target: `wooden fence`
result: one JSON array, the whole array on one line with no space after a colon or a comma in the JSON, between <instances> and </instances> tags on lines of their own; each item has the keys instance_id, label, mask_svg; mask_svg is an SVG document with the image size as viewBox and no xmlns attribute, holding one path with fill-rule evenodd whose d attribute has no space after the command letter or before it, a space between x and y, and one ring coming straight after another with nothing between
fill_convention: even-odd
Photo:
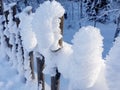
<instances>
[{"instance_id":1,"label":"wooden fence","mask_svg":"<svg viewBox=\"0 0 120 90\"><path fill-rule=\"evenodd\" d=\"M23 69L24 71L24 65L23 63L25 62L25 57L24 55L26 52L23 46L20 33L19 28L19 26L21 22L18 16L17 18L16 15L17 13L16 4L11 5L10 8L10 9L4 11L3 4L2 0L0 0L0 16L2 17L0 22L0 26L1 24L3 28L1 29L2 33L0 37L1 37L1 39L5 38L4 42L5 41L7 45L6 47L10 49L12 53L12 51L14 48L15 53L12 54L15 54L19 52L21 52L21 64L23 64ZM37 72L38 86L38 90L40 90L39 88L39 86L42 86L42 89L41 90L45 90L45 83L44 76L43 72L42 72L44 68L45 58L43 55L40 54L36 57L35 57L37 61ZM15 41L14 43L10 43L10 37L4 34L5 31L8 26L9 22L8 16L11 14L12 16L12 22L14 22L14 24L15 24L17 28L15 28L19 31L16 33L14 33L12 34L15 40L17 40L20 42ZM51 90L59 90L60 80L60 74L56 66L56 75L51 77ZM33 80L35 79L34 70L34 51L30 51L32 52L27 52L29 56L29 58L28 59L31 71L31 76L32 74L31 79ZM60 27L61 31L61 34L63 34L63 29L64 17L59 18L61 19ZM55 53L61 49L62 47L63 46L62 41L62 37L58 42L61 47L61 48L60 48L56 50L51 52ZM27 81L27 77L24 77L25 81L26 83ZM3 43L3 40L1 40L0 43L1 44ZM7 55L9 59L12 58L8 55ZM15 61L18 62L18 60ZM12 31L7 31L10 32ZM32 11L31 9L30 11ZM18 72L19 74L19 71Z\"/></svg>"}]
</instances>

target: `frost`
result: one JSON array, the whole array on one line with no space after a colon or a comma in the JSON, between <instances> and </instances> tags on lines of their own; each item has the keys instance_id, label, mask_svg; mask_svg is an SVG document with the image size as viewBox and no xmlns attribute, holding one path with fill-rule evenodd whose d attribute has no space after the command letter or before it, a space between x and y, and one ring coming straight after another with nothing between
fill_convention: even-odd
<instances>
[{"instance_id":1,"label":"frost","mask_svg":"<svg viewBox=\"0 0 120 90\"><path fill-rule=\"evenodd\" d=\"M19 16L20 20L20 26L19 26L21 30L20 30L22 38L20 39L22 39L22 43L24 47L27 51L32 51L36 46L37 42L35 34L32 30L32 21L33 17L32 19L33 15L32 13L31 15L31 10L29 9L31 9L30 5L28 8L27 6Z\"/></svg>"}]
</instances>

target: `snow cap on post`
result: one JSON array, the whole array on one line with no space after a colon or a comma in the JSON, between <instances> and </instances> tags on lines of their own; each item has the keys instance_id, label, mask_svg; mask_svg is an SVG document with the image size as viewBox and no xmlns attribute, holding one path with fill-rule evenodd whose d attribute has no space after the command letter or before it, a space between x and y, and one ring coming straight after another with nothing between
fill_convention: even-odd
<instances>
[{"instance_id":1,"label":"snow cap on post","mask_svg":"<svg viewBox=\"0 0 120 90\"><path fill-rule=\"evenodd\" d=\"M13 3L9 4L10 13L11 11L15 16L16 12L16 3Z\"/></svg>"},{"instance_id":2,"label":"snow cap on post","mask_svg":"<svg viewBox=\"0 0 120 90\"><path fill-rule=\"evenodd\" d=\"M13 3L9 4L9 7L12 7L16 5L16 3Z\"/></svg>"},{"instance_id":3,"label":"snow cap on post","mask_svg":"<svg viewBox=\"0 0 120 90\"><path fill-rule=\"evenodd\" d=\"M4 12L8 11L10 7L9 6L8 4L4 4Z\"/></svg>"},{"instance_id":4,"label":"snow cap on post","mask_svg":"<svg viewBox=\"0 0 120 90\"><path fill-rule=\"evenodd\" d=\"M92 87L95 83L99 74L101 68L102 62L102 57L103 47L102 49L103 43L103 38L100 33L99 29L91 26L86 26L88 27L82 27L74 36L73 41L72 39L73 44L72 48L73 50L73 60L71 60L71 63L70 68L71 66L70 73L70 81L71 83L70 88L73 88L70 90L83 90L87 88Z\"/></svg>"},{"instance_id":5,"label":"snow cap on post","mask_svg":"<svg viewBox=\"0 0 120 90\"><path fill-rule=\"evenodd\" d=\"M31 6L27 6L24 10L23 8L23 12L27 13L29 16L32 12L32 7Z\"/></svg>"},{"instance_id":6,"label":"snow cap on post","mask_svg":"<svg viewBox=\"0 0 120 90\"><path fill-rule=\"evenodd\" d=\"M41 53L45 51L45 49L49 49L49 51L52 47L52 49L55 48L53 49L59 48L58 41L62 38L61 31L59 25L60 27L60 19L64 14L65 10L64 9L61 5L61 4L56 1L46 1L42 4L40 4L40 6L36 11L36 12L34 16L33 23L32 23L34 30L35 31L38 43L38 47L40 52Z\"/></svg>"},{"instance_id":7,"label":"snow cap on post","mask_svg":"<svg viewBox=\"0 0 120 90\"><path fill-rule=\"evenodd\" d=\"M32 8L33 7L29 6L25 8L22 13L19 14L20 24L19 26L21 30L20 30L23 47L28 51L31 51L36 47L37 43L36 37L35 34L32 29L32 24L33 16L31 12Z\"/></svg>"}]
</instances>

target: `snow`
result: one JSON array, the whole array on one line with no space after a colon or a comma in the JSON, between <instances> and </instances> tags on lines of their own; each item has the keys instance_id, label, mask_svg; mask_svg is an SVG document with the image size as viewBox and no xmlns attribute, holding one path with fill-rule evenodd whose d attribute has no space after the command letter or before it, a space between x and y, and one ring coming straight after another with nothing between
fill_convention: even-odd
<instances>
[{"instance_id":1,"label":"snow","mask_svg":"<svg viewBox=\"0 0 120 90\"><path fill-rule=\"evenodd\" d=\"M27 49L27 51L31 51L36 47L37 43L37 42L35 34L32 29L32 21L33 17L32 19L33 15L31 13L30 16L28 12L30 12L32 8L33 7L28 6L28 8L27 6L19 16L20 20L20 23L21 21L19 28L21 29L21 33L20 31L22 38L22 42L25 49Z\"/></svg>"},{"instance_id":2,"label":"snow","mask_svg":"<svg viewBox=\"0 0 120 90\"><path fill-rule=\"evenodd\" d=\"M25 80L21 78L18 73L16 69L11 67L11 64L9 63L7 58L3 58L5 59L0 59L0 72L1 70L0 77L0 90L37 90L37 82L35 81L33 81L30 83L25 84L24 81ZM47 83L45 83L45 86L46 90L50 90L50 89Z\"/></svg>"},{"instance_id":3,"label":"snow","mask_svg":"<svg viewBox=\"0 0 120 90\"><path fill-rule=\"evenodd\" d=\"M56 62L59 72L61 72L64 78L68 78L69 77L69 73L68 69L70 69L70 66L69 66L71 59L70 59L73 52L73 51L70 44L69 44L65 42L63 42L63 47L60 51L56 53L54 57L56 61Z\"/></svg>"},{"instance_id":4,"label":"snow","mask_svg":"<svg viewBox=\"0 0 120 90\"><path fill-rule=\"evenodd\" d=\"M59 27L60 19L64 14L65 10L64 9L61 5L61 4L55 1L49 2L51 1L46 1L46 2L39 6L40 7L36 10L32 24L34 29L33 31L35 32L38 43L38 50L39 48L38 52L44 55L46 59L46 66L44 72L44 73L48 73L52 75L55 75L55 69L56 65L55 64L53 59L52 61L52 55L51 51L52 51L56 50L60 48L60 44L59 46L58 41L62 38L61 31Z\"/></svg>"},{"instance_id":5,"label":"snow","mask_svg":"<svg viewBox=\"0 0 120 90\"><path fill-rule=\"evenodd\" d=\"M63 7L60 5L61 4L55 1L49 2L51 1L46 1L45 3L40 5L40 7L36 10L33 21L32 26L33 24L34 31L36 34L37 39L38 43L39 52L41 53L45 50L43 49L47 49L51 47L51 49L55 49L60 47L57 45L57 41L62 37L60 33L59 25L60 19L58 18L62 17L65 11ZM53 45L54 43L54 47Z\"/></svg>"},{"instance_id":6,"label":"snow","mask_svg":"<svg viewBox=\"0 0 120 90\"><path fill-rule=\"evenodd\" d=\"M113 46L110 50L108 56L106 58L107 62L106 63L107 66L106 71L106 75L107 81L109 88L109 90L119 90L120 86L119 85L120 81L119 74L120 76L119 69L120 69L119 65L119 61L120 55L119 56L120 50L119 46L120 48L120 37L119 37L117 38L116 39L116 40L113 45Z\"/></svg>"},{"instance_id":7,"label":"snow","mask_svg":"<svg viewBox=\"0 0 120 90\"><path fill-rule=\"evenodd\" d=\"M105 74L106 65L105 62L102 62L101 70L97 79L97 80L93 86L93 87L86 89L87 90L102 90L100 89L105 90L109 90L106 79Z\"/></svg>"},{"instance_id":8,"label":"snow","mask_svg":"<svg viewBox=\"0 0 120 90\"><path fill-rule=\"evenodd\" d=\"M71 62L70 69L70 84L71 82L70 90L79 89L83 89L88 88L93 86L96 81L100 71L101 67L102 57L101 59L103 48L102 49L103 43L103 41L102 43L103 38L100 33L99 29L96 28L91 26L86 26L88 27L82 27L74 36L73 41L72 39L73 45L72 47L73 51L73 59L69 62ZM75 69L78 68L80 69Z\"/></svg>"},{"instance_id":9,"label":"snow","mask_svg":"<svg viewBox=\"0 0 120 90\"><path fill-rule=\"evenodd\" d=\"M6 50L5 52L6 48L6 42L4 42L5 40L4 34L2 33L4 33L3 30L3 24L2 23L4 19L4 17L0 15L0 30L1 28L0 33L0 48L2 52L0 52L1 58L7 57L6 56Z\"/></svg>"},{"instance_id":10,"label":"snow","mask_svg":"<svg viewBox=\"0 0 120 90\"><path fill-rule=\"evenodd\" d=\"M53 76L56 74L55 70L58 69L62 76L61 81L61 85L60 89L63 90L119 90L119 80L120 82L119 75L119 54L118 56L119 51L120 37L117 38L115 43L112 45L115 45L111 48L113 40L116 25L112 23L108 24L103 24L97 23L96 28L89 25L93 25L93 22L90 22L84 19L79 22L74 22L77 20L65 20L65 29L64 34L62 37L59 26L60 19L63 15L65 11L62 5L54 0L52 2L48 1L40 5L38 9L36 10L35 14L31 12L32 7L29 6L24 9L23 12L17 15L20 19L21 23L18 29L12 19L12 11L10 11L9 18L9 22L3 34L2 30L3 28L2 23L2 19L5 19L0 16L0 57L1 55L0 62L0 90L38 90L37 76L35 70L35 78L33 81L31 78L31 73L30 66L29 55L28 55L30 51L36 51L35 55L39 57L36 53L43 54L45 57L45 66L44 73L50 75L47 77ZM12 49L8 48L5 40L4 34L11 39L9 43L13 45ZM64 37L63 45L61 48L57 41ZM45 85L46 90L50 90L50 85L47 79ZM22 44L23 45L24 55L22 52ZM80 17L77 15L79 17L75 17L72 19L77 19ZM106 61L102 59L107 56ZM75 8L79 4L75 3ZM80 26L84 26L78 30ZM18 47L14 46L18 43ZM111 50L108 55L109 48ZM16 4L12 3L11 6ZM75 23L72 26L71 23ZM103 51L103 56L101 55ZM40 85L39 89L42 87ZM22 42L21 44L21 40L22 38ZM55 52L55 50L59 50ZM104 36L104 41L103 39ZM69 43L66 42L71 42ZM17 52L16 50L17 47ZM104 47L104 52L103 50Z\"/></svg>"}]
</instances>

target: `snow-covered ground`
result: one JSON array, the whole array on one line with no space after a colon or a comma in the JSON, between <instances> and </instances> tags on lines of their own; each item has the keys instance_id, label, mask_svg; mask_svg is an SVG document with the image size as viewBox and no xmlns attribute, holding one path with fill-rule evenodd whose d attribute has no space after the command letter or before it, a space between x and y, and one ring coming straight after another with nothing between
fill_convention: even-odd
<instances>
[{"instance_id":1,"label":"snow-covered ground","mask_svg":"<svg viewBox=\"0 0 120 90\"><path fill-rule=\"evenodd\" d=\"M32 81L29 83L25 84L24 78L23 80L20 75L18 73L15 67L14 69L11 64L7 58L3 58L5 59L0 59L0 73L1 71L0 76L0 90L38 90L38 86L36 85L38 85L36 80ZM50 90L50 88L48 84L46 82L45 84L45 88L46 90Z\"/></svg>"}]
</instances>

